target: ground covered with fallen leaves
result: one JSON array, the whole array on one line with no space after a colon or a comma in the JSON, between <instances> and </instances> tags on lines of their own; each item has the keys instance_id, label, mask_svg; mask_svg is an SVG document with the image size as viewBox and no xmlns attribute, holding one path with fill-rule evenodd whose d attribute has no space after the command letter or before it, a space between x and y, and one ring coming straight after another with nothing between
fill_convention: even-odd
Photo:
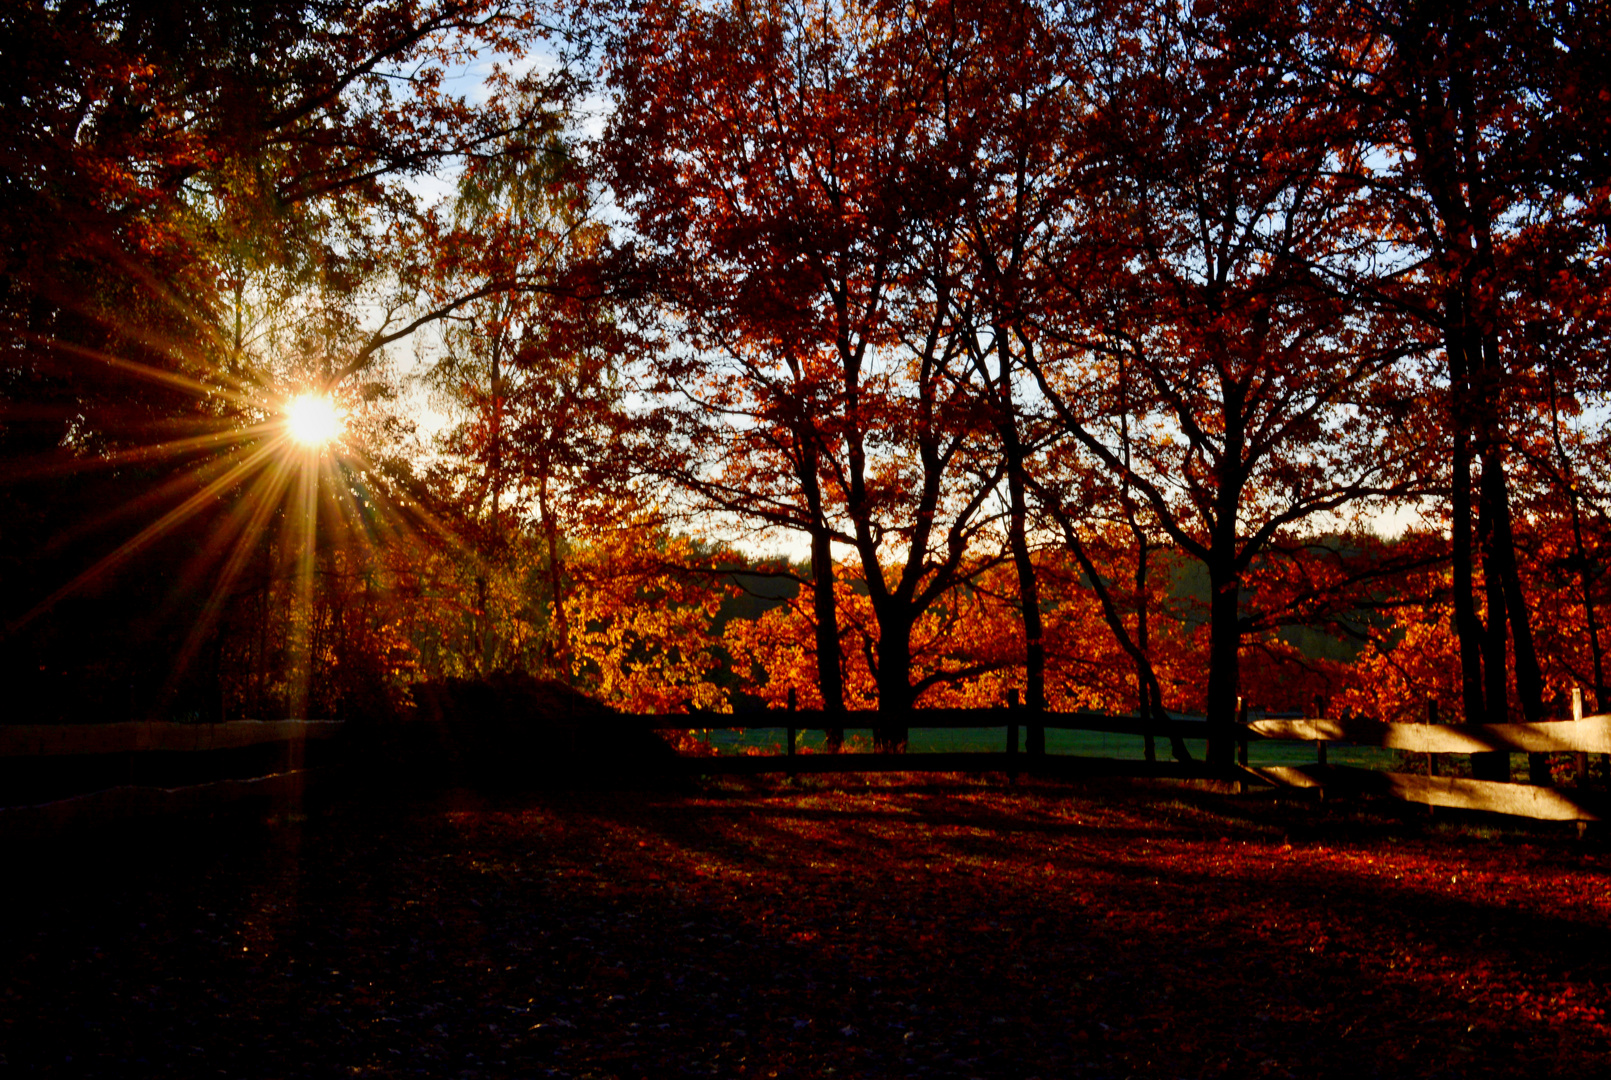
<instances>
[{"instance_id":1,"label":"ground covered with fallen leaves","mask_svg":"<svg viewBox=\"0 0 1611 1080\"><path fill-rule=\"evenodd\" d=\"M995 779L842 777L713 783L678 791L345 797L278 820L175 826L9 852L0 966L0 1073L61 1076L798 1077L1604 1076L1611 1054L1606 1015L1611 974L1611 852L1558 826L1487 823L1386 806L1322 806L1145 781L1068 785Z\"/></svg>"}]
</instances>

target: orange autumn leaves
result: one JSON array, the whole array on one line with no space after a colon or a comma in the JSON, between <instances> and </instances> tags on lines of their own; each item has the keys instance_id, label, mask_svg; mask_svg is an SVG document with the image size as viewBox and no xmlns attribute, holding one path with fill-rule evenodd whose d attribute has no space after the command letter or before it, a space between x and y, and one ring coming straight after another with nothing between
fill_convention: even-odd
<instances>
[{"instance_id":1,"label":"orange autumn leaves","mask_svg":"<svg viewBox=\"0 0 1611 1080\"><path fill-rule=\"evenodd\" d=\"M740 701L758 699L773 708L785 707L792 691L799 708L822 708L809 593L803 589L753 617L723 616L722 603L740 591L732 576L716 570L738 565L729 552L716 558L686 539L661 533L624 531L577 559L578 584L568 605L577 678L609 704L634 712L727 711ZM918 707L994 706L1023 689L1024 640L1010 566L998 564L983 571L925 612L913 632L914 686L920 687ZM1048 693L1052 708L1129 711L1134 700L1133 668L1103 620L1094 598L1062 556L1043 552L1049 668ZM851 710L876 709L877 627L865 589L848 573L837 582L841 667ZM1201 629L1172 619L1155 630L1153 662L1166 686L1178 688L1188 708L1193 666L1202 664Z\"/></svg>"},{"instance_id":2,"label":"orange autumn leaves","mask_svg":"<svg viewBox=\"0 0 1611 1080\"><path fill-rule=\"evenodd\" d=\"M748 701L784 709L792 692L800 709L821 709L809 592L804 588L757 614L734 615L723 607L742 591L729 572L744 563L731 552L712 552L685 538L645 529L622 531L578 555L576 592L567 603L576 679L616 708L639 712L727 712ZM1244 697L1251 708L1309 712L1318 704L1326 713L1411 722L1426 717L1430 698L1446 720L1457 713L1459 668L1448 616L1446 565L1399 576L1332 620L1333 631L1250 633L1244 646ZM1014 692L1023 699L1025 643L1009 564L983 570L927 612L913 633L914 675L919 708L996 706ZM1134 665L1103 619L1096 597L1068 556L1050 549L1039 553L1048 661L1048 704L1054 709L1132 712L1136 701ZM1202 599L1191 596L1190 576L1162 558L1152 577L1150 657L1170 711L1200 712L1208 644ZM841 669L851 710L876 709L877 627L864 588L848 573L837 582ZM1547 673L1555 712L1577 677L1571 662L1588 660L1567 649ZM1542 590L1539 604L1566 613L1555 632L1564 639L1572 628L1570 589ZM1285 589L1296 590L1290 576L1271 572L1259 581L1267 600L1286 576ZM1110 582L1124 578L1126 567L1101 567Z\"/></svg>"}]
</instances>

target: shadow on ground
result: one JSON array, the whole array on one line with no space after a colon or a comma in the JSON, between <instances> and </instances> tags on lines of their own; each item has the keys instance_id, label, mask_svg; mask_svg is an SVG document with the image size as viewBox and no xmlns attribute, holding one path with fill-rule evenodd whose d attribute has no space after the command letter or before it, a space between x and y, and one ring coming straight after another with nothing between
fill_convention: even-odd
<instances>
[{"instance_id":1,"label":"shadow on ground","mask_svg":"<svg viewBox=\"0 0 1611 1080\"><path fill-rule=\"evenodd\" d=\"M1074 785L896 777L717 783L696 791L439 792L426 799L370 796L307 805L276 820L168 826L9 853L0 1043L10 1074L66 1076L800 1077L1599 1076L1610 1047L1603 1018L1611 966L1611 893L1604 847L1545 830L1478 828L1401 817L1377 807L1316 807L1138 781Z\"/></svg>"}]
</instances>

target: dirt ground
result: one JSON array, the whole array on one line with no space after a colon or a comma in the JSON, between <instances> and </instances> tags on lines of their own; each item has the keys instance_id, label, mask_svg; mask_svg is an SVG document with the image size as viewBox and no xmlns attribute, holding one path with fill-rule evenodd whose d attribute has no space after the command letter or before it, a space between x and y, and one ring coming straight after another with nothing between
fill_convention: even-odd
<instances>
[{"instance_id":1,"label":"dirt ground","mask_svg":"<svg viewBox=\"0 0 1611 1080\"><path fill-rule=\"evenodd\" d=\"M22 1076L303 1077L1324 1077L1605 1076L1611 1053L1605 1012L1611 983L1611 849L1556 825L1507 824L1384 805L1324 806L1142 782L1066 785L991 778L843 777L719 783L678 791L344 798L274 820L173 825L8 852L0 962L0 1073Z\"/></svg>"}]
</instances>

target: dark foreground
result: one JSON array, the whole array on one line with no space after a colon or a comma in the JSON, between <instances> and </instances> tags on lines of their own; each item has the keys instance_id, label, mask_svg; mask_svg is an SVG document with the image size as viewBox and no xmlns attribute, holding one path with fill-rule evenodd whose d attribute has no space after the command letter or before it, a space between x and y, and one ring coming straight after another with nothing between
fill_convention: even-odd
<instances>
[{"instance_id":1,"label":"dark foreground","mask_svg":"<svg viewBox=\"0 0 1611 1080\"><path fill-rule=\"evenodd\" d=\"M490 801L464 792L421 801L309 806L301 820L195 826L7 854L0 988L0 1073L65 1076L796 1077L1603 1076L1611 1048L1605 1016L1611 979L1611 882L1605 846L1550 827L1481 827L1407 811L1306 806L1139 783L1077 786L824 777L796 784L718 785L694 794L570 793Z\"/></svg>"}]
</instances>

